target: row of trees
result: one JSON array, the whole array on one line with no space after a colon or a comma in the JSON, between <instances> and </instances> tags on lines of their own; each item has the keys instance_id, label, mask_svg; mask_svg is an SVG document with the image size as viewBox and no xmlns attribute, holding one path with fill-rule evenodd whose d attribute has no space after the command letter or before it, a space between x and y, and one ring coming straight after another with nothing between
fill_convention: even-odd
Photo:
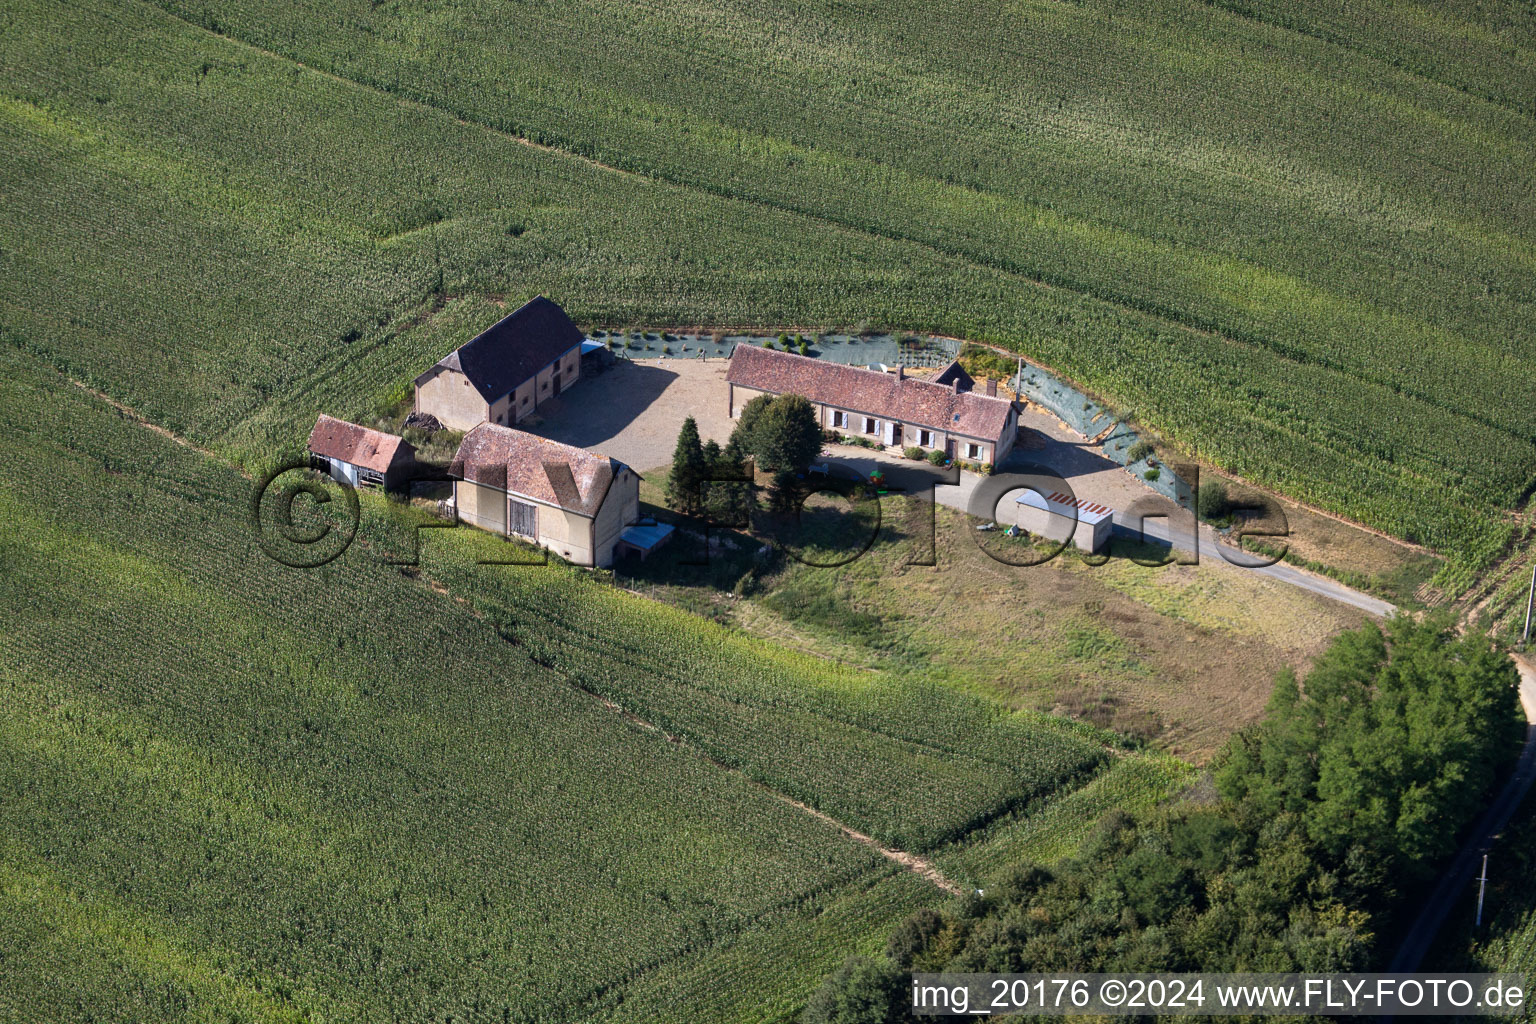
<instances>
[{"instance_id":1,"label":"row of trees","mask_svg":"<svg viewBox=\"0 0 1536 1024\"><path fill-rule=\"evenodd\" d=\"M1377 935L1454 849L1458 835L1485 804L1499 771L1515 755L1523 730L1514 665L1480 636L1457 637L1444 622L1418 623L1400 616L1382 630L1372 625L1341 636L1300 683L1290 672L1280 677L1263 721L1233 737L1214 765L1215 796L1186 800L1138 820L1118 811L1109 815L1073 857L1051 866L1021 864L987 887L986 894L945 912L921 910L895 929L883 957L851 960L816 993L801 1018L808 1024L908 1021L906 972L1364 971L1379 965L1394 952L1391 937Z\"/></svg>"},{"instance_id":2,"label":"row of trees","mask_svg":"<svg viewBox=\"0 0 1536 1024\"><path fill-rule=\"evenodd\" d=\"M792 490L792 480L806 471L823 446L822 435L812 404L800 395L761 395L746 403L730 438L724 449L715 441L702 442L694 417L686 418L680 431L666 488L667 506L688 514L702 514L728 525L743 526L755 503L753 481L754 467L775 475L775 492Z\"/></svg>"}]
</instances>

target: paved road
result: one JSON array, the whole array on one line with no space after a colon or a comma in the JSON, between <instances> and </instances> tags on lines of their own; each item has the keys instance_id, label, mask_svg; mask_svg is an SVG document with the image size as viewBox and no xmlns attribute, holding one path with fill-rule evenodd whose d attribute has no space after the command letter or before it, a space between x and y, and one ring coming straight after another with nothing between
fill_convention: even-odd
<instances>
[{"instance_id":1,"label":"paved road","mask_svg":"<svg viewBox=\"0 0 1536 1024\"><path fill-rule=\"evenodd\" d=\"M1136 485L1122 469L1118 475L1126 477L1124 485L1115 477L1099 480L1103 473L1071 478L1075 494L1116 506L1115 527L1117 535L1132 539L1142 537L1185 554L1196 554L1203 564L1217 562L1222 570L1255 572L1384 618L1397 612L1391 603L1348 587L1330 578L1313 574L1282 562L1265 566L1257 557L1221 542L1215 529L1201 523L1196 550L1196 534L1189 526L1190 513L1163 497ZM938 503L967 512L977 490L988 478L952 470L942 471L887 453L832 444L826 448L827 461L865 477L878 463L893 486L922 497L931 492ZM1146 517L1138 524L1132 506L1140 508ZM1104 493L1110 483L1115 486L1117 494ZM958 476L958 484L940 483Z\"/></svg>"},{"instance_id":2,"label":"paved road","mask_svg":"<svg viewBox=\"0 0 1536 1024\"><path fill-rule=\"evenodd\" d=\"M1499 835L1536 780L1536 670L1518 656L1516 661L1521 677L1521 698L1528 724L1525 744L1515 772L1495 799L1446 871L1404 939L1389 968L1392 973L1412 972L1418 969L1444 923L1470 883L1480 874L1483 855L1492 850Z\"/></svg>"}]
</instances>

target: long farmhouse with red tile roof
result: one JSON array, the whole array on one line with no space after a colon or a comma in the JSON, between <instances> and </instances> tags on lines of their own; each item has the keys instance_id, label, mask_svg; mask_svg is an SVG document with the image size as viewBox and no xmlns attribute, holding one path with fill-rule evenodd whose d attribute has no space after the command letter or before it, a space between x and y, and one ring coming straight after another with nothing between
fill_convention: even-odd
<instances>
[{"instance_id":1,"label":"long farmhouse with red tile roof","mask_svg":"<svg viewBox=\"0 0 1536 1024\"><path fill-rule=\"evenodd\" d=\"M871 438L888 447L937 450L956 460L994 464L1008 456L1017 432L1017 412L1011 400L965 390L971 379L955 367L941 375L938 381L908 377L900 370L893 374L742 344L733 352L727 375L730 417L736 418L747 402L759 395L799 394L814 404L821 427L848 435Z\"/></svg>"}]
</instances>

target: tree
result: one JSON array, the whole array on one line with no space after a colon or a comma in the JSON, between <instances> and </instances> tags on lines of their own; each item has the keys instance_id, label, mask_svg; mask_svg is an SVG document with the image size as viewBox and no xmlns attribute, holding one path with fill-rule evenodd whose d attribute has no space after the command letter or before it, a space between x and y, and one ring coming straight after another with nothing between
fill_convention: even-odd
<instances>
[{"instance_id":1,"label":"tree","mask_svg":"<svg viewBox=\"0 0 1536 1024\"><path fill-rule=\"evenodd\" d=\"M774 399L773 395L762 394L751 399L743 406L730 439L731 443L738 443L742 451L748 455L754 454L750 440L758 421Z\"/></svg>"},{"instance_id":2,"label":"tree","mask_svg":"<svg viewBox=\"0 0 1536 1024\"><path fill-rule=\"evenodd\" d=\"M1309 837L1335 862L1359 848L1409 879L1422 877L1455 846L1455 836L1482 804L1482 798L1518 744L1522 728L1514 664L1481 636L1456 637L1445 622L1418 622L1400 615L1382 630L1372 625L1341 635L1317 661L1300 689L1291 676L1280 679L1264 720L1235 737L1214 773L1219 791L1252 821L1283 812L1300 814Z\"/></svg>"},{"instance_id":3,"label":"tree","mask_svg":"<svg viewBox=\"0 0 1536 1024\"><path fill-rule=\"evenodd\" d=\"M706 473L706 462L696 422L692 416L688 416L680 429L666 488L666 503L675 510L691 514L697 512L701 506L703 483Z\"/></svg>"},{"instance_id":4,"label":"tree","mask_svg":"<svg viewBox=\"0 0 1536 1024\"><path fill-rule=\"evenodd\" d=\"M1197 512L1200 518L1208 520L1219 520L1230 512L1230 499L1225 485L1221 480L1200 481L1197 500Z\"/></svg>"},{"instance_id":5,"label":"tree","mask_svg":"<svg viewBox=\"0 0 1536 1024\"><path fill-rule=\"evenodd\" d=\"M812 996L801 1016L802 1024L892 1024L907 1019L904 1006L905 977L889 959L874 960L862 957L853 957L844 963Z\"/></svg>"},{"instance_id":6,"label":"tree","mask_svg":"<svg viewBox=\"0 0 1536 1024\"><path fill-rule=\"evenodd\" d=\"M744 450L755 457L762 468L769 472L804 472L819 453L823 443L821 429L817 423L814 408L808 400L798 395L781 395L771 400L752 421L749 428L740 427ZM743 419L745 425L746 413L744 408Z\"/></svg>"},{"instance_id":7,"label":"tree","mask_svg":"<svg viewBox=\"0 0 1536 1024\"><path fill-rule=\"evenodd\" d=\"M752 479L752 468L738 438L734 436L710 463L712 479L707 490L706 503L709 514L720 524L738 528L750 525L751 515L756 506L755 491Z\"/></svg>"}]
</instances>

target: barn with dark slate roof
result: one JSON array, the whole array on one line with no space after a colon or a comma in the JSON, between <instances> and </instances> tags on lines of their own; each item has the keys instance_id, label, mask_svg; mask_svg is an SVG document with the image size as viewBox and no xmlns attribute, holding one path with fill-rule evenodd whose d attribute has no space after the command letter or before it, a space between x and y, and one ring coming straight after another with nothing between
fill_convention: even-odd
<instances>
[{"instance_id":1,"label":"barn with dark slate roof","mask_svg":"<svg viewBox=\"0 0 1536 1024\"><path fill-rule=\"evenodd\" d=\"M506 425L518 423L577 379L580 372L580 347L584 336L559 305L539 295L456 349L415 380L415 411L434 415L447 429L467 431L484 422Z\"/></svg>"}]
</instances>

